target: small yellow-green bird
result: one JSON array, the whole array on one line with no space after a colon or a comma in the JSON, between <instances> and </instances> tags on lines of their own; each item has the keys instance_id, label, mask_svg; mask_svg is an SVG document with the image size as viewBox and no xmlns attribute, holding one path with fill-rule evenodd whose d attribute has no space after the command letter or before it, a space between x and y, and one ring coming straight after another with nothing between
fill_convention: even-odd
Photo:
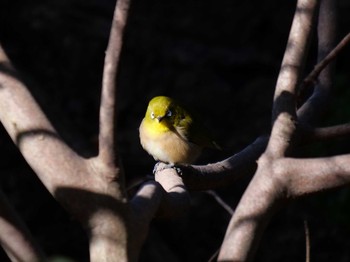
<instances>
[{"instance_id":1,"label":"small yellow-green bird","mask_svg":"<svg viewBox=\"0 0 350 262\"><path fill-rule=\"evenodd\" d=\"M207 129L191 114L182 106L174 100L165 96L156 96L149 102L145 117L143 119L139 128L140 141L142 146L155 160L164 162L172 165L181 164L191 164L197 159L204 147L220 149L219 147L208 134Z\"/></svg>"}]
</instances>

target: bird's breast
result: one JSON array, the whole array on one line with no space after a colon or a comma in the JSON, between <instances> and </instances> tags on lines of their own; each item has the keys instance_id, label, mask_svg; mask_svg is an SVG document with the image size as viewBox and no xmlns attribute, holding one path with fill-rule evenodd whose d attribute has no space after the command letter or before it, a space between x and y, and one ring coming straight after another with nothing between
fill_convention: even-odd
<instances>
[{"instance_id":1,"label":"bird's breast","mask_svg":"<svg viewBox=\"0 0 350 262\"><path fill-rule=\"evenodd\" d=\"M173 164L182 163L193 163L200 153L201 148L194 144L188 141L183 138L177 133L165 126L159 126L155 128L149 125L143 120L140 126L139 133L140 131L140 138L141 144L145 150L157 160Z\"/></svg>"}]
</instances>

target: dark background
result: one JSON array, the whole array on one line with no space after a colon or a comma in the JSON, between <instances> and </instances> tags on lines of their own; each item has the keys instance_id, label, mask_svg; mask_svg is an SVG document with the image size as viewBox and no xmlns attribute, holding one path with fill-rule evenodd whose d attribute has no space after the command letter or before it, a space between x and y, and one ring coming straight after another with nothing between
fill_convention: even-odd
<instances>
[{"instance_id":1,"label":"dark background","mask_svg":"<svg viewBox=\"0 0 350 262\"><path fill-rule=\"evenodd\" d=\"M118 80L118 113L119 144L128 182L150 173L155 162L141 148L138 138L138 127L150 98L157 95L169 95L189 105L198 112L224 148L222 152L206 152L198 163L214 162L238 152L260 135L268 132L272 98L295 7L295 1L265 0L234 1L230 0L145 1L135 0L132 4L126 31ZM40 104L65 139L76 148L96 148L98 125L98 111L103 63L115 2L110 0L38 0L32 1L0 0L0 39L7 53ZM350 194L347 188L301 199L290 203L274 216L261 242L256 261L305 261L305 246L304 219L309 223L312 261L350 261L350 255ZM61 255L80 261L88 261L88 244L86 235L78 223L57 204L30 169L1 126L0 135L0 178L1 188L21 215L36 239L50 257ZM207 261L221 244L230 216L212 197L204 192L192 192L192 209L181 218L172 220L155 220L141 256L141 261ZM334 98L321 125L338 124L350 121L349 46L340 56L337 63ZM301 154L307 156L319 156L349 153L349 138L301 148ZM217 192L234 209L248 182L246 178ZM342 0L339 4L339 40L350 30L350 1ZM316 44L314 39L308 59L307 73L315 63ZM0 261L6 261L5 255L0 254Z\"/></svg>"}]
</instances>

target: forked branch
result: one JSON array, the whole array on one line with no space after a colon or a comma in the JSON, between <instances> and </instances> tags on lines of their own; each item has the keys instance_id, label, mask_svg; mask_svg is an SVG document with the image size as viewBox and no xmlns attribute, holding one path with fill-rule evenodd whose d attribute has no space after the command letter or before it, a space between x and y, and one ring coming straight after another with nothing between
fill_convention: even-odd
<instances>
[{"instance_id":1,"label":"forked branch","mask_svg":"<svg viewBox=\"0 0 350 262\"><path fill-rule=\"evenodd\" d=\"M242 197L230 222L219 254L218 261L251 261L264 230L270 218L284 198L284 190L283 179L280 179L278 170L274 168L274 161L281 158L286 155L291 148L291 143L296 127L296 94L297 86L300 81L300 74L303 68L304 59L307 52L307 45L310 37L314 14L316 13L317 0L299 0L296 9L286 49L278 79L275 92L272 116L272 121L273 125L269 142L265 152L258 161L258 168L254 176Z\"/></svg>"}]
</instances>

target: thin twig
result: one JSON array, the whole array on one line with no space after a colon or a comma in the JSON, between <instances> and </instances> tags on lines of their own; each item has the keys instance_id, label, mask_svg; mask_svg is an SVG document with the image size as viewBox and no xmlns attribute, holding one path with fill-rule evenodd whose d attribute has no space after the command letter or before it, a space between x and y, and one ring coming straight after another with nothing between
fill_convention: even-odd
<instances>
[{"instance_id":1,"label":"thin twig","mask_svg":"<svg viewBox=\"0 0 350 262\"><path fill-rule=\"evenodd\" d=\"M311 73L304 79L302 84L302 88L306 88L316 83L318 75L319 75L326 66L336 58L339 54L350 42L350 33L348 33L339 43L323 60L316 65Z\"/></svg>"},{"instance_id":2,"label":"thin twig","mask_svg":"<svg viewBox=\"0 0 350 262\"><path fill-rule=\"evenodd\" d=\"M208 262L212 262L216 261L217 258L219 253L220 249L217 249L214 253L209 259Z\"/></svg>"},{"instance_id":3,"label":"thin twig","mask_svg":"<svg viewBox=\"0 0 350 262\"><path fill-rule=\"evenodd\" d=\"M234 214L234 210L218 195L215 191L211 190L206 190L208 191L204 191L213 197L219 205L225 209L231 216Z\"/></svg>"},{"instance_id":4,"label":"thin twig","mask_svg":"<svg viewBox=\"0 0 350 262\"><path fill-rule=\"evenodd\" d=\"M310 235L308 223L306 219L304 221L305 238L306 247L304 248L306 248L305 252L306 250L305 258L306 258L305 260L306 262L310 262Z\"/></svg>"}]
</instances>

